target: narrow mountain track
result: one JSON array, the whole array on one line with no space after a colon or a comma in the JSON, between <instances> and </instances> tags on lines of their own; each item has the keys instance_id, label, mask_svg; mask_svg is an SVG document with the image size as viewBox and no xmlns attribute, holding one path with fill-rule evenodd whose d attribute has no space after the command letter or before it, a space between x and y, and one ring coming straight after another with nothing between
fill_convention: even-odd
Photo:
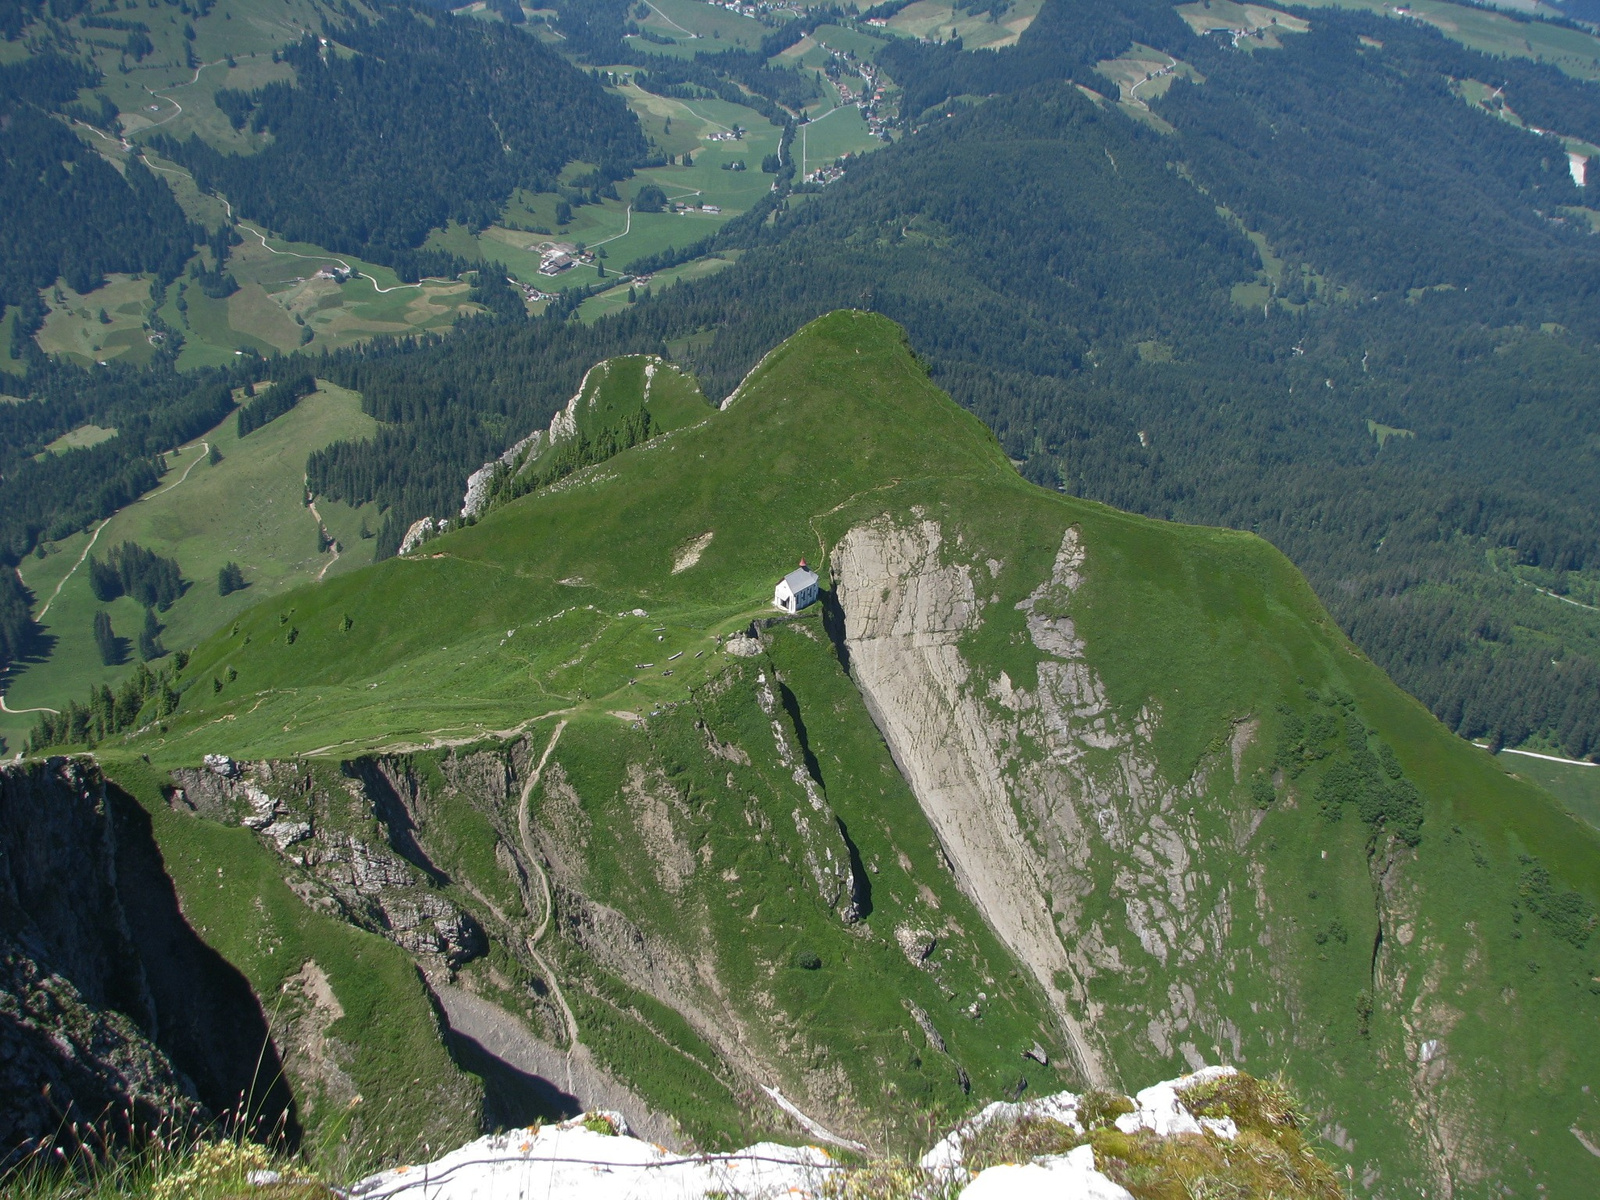
<instances>
[{"instance_id":1,"label":"narrow mountain track","mask_svg":"<svg viewBox=\"0 0 1600 1200\"><path fill-rule=\"evenodd\" d=\"M98 538L108 522L103 520L95 529L88 543L85 547L78 561L57 584L51 596L35 618L35 622L41 622L60 593L65 584L88 557Z\"/></svg>"},{"instance_id":2,"label":"narrow mountain track","mask_svg":"<svg viewBox=\"0 0 1600 1200\"><path fill-rule=\"evenodd\" d=\"M518 802L518 830L523 853L530 869L538 878L543 900L543 908L538 924L527 940L527 949L549 983L552 995L562 1014L567 1033L569 1062L569 1088L571 1067L570 1056L581 1048L578 1026L575 1017L562 992L553 969L537 947L549 926L553 910L553 896L547 873L533 844L529 811L529 800L567 724L567 720L560 720L538 762L525 783Z\"/></svg>"}]
</instances>

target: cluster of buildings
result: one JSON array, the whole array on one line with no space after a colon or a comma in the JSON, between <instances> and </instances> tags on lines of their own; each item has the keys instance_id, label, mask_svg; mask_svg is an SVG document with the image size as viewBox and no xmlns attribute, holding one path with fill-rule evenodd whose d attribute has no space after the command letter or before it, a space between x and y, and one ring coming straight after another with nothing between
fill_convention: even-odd
<instances>
[{"instance_id":1,"label":"cluster of buildings","mask_svg":"<svg viewBox=\"0 0 1600 1200\"><path fill-rule=\"evenodd\" d=\"M783 3L757 2L753 3L746 0L709 0L709 2L730 12L755 19L765 15L777 13L802 14L808 9L809 5L803 2Z\"/></svg>"},{"instance_id":2,"label":"cluster of buildings","mask_svg":"<svg viewBox=\"0 0 1600 1200\"><path fill-rule=\"evenodd\" d=\"M873 135L882 139L887 135L888 119L879 114L879 106L886 94L878 69L874 63L857 59L852 51L838 52L826 47L841 63L854 71L860 78L859 90L842 76L834 81L843 104L855 103Z\"/></svg>"},{"instance_id":3,"label":"cluster of buildings","mask_svg":"<svg viewBox=\"0 0 1600 1200\"><path fill-rule=\"evenodd\" d=\"M538 274L553 277L579 264L592 265L596 259L592 252L582 251L574 244L557 242L548 242L540 245L541 261Z\"/></svg>"}]
</instances>

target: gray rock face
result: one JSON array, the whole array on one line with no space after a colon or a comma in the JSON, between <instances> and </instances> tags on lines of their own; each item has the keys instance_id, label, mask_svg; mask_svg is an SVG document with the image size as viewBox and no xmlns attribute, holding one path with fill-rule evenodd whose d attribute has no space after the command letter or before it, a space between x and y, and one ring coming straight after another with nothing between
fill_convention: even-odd
<instances>
[{"instance_id":1,"label":"gray rock face","mask_svg":"<svg viewBox=\"0 0 1600 1200\"><path fill-rule=\"evenodd\" d=\"M75 1123L99 1123L108 1135L84 1141L118 1141L135 1129L203 1120L206 1114L190 1083L132 1019L120 1012L90 1004L70 979L51 969L36 939L21 942L0 930L0 1161L57 1139Z\"/></svg>"},{"instance_id":2,"label":"gray rock face","mask_svg":"<svg viewBox=\"0 0 1600 1200\"><path fill-rule=\"evenodd\" d=\"M1115 711L1069 615L1086 557L1075 528L1066 529L1050 573L1014 609L1024 614L1029 643L1039 657L1032 688L965 659L961 641L984 623L1001 563L962 559L932 519L901 526L885 518L849 531L834 554L834 568L853 673L904 774L936 829L965 890L1050 996L1086 1079L1100 1086L1110 1081L1109 1052L1093 1030L1099 1016L1087 985L1098 975L1127 969L1126 954L1137 953L1158 969L1180 968L1221 955L1230 922L1230 896L1205 873L1192 805L1204 789L1207 764L1180 786L1164 780L1152 742L1162 714L1150 705L1131 719ZM1190 990L1147 1001L1151 1044L1162 1054L1178 1049L1188 1029L1222 1045L1237 1043L1231 1027ZM1083 901L1094 890L1091 862L1114 871L1121 911L1088 919Z\"/></svg>"},{"instance_id":3,"label":"gray rock face","mask_svg":"<svg viewBox=\"0 0 1600 1200\"><path fill-rule=\"evenodd\" d=\"M259 1067L274 1079L279 1065L259 1005L244 979L197 937L184 920L150 831L149 818L134 800L108 786L93 765L61 758L0 769L0 1157L52 1140L71 1144L75 1120L89 1143L126 1137L133 1127L207 1122L242 1095ZM291 1109L287 1088L279 1081L266 1089L258 1115L269 1121Z\"/></svg>"},{"instance_id":4,"label":"gray rock face","mask_svg":"<svg viewBox=\"0 0 1600 1200\"><path fill-rule=\"evenodd\" d=\"M130 1125L152 1125L166 1117L181 1123L205 1114L193 1087L151 1038L157 1023L156 1006L116 888L116 846L102 784L94 773L68 760L52 760L48 765L0 768L0 1153L21 1151L51 1140L74 1120L89 1123L108 1110L129 1115L113 1119L111 1133L126 1135Z\"/></svg>"},{"instance_id":5,"label":"gray rock face","mask_svg":"<svg viewBox=\"0 0 1600 1200\"><path fill-rule=\"evenodd\" d=\"M408 808L418 802L418 793L408 780L377 763L341 788L331 787L294 763L229 763L230 770L180 770L173 773L184 805L192 811L223 821L237 821L261 835L275 850L310 876L305 885L322 892L306 896L309 902L336 909L355 924L386 936L428 964L453 968L487 951L487 938L475 919L434 889L441 880L410 833L415 823ZM504 780L473 780L491 790L508 786Z\"/></svg>"}]
</instances>

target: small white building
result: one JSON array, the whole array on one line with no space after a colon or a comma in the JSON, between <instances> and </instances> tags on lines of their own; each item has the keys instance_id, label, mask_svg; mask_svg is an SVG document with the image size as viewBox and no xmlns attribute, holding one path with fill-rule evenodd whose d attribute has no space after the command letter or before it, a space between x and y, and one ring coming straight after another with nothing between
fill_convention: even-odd
<instances>
[{"instance_id":1,"label":"small white building","mask_svg":"<svg viewBox=\"0 0 1600 1200\"><path fill-rule=\"evenodd\" d=\"M774 594L774 605L788 613L793 614L815 602L818 596L819 576L808 568L802 559L800 565L777 583Z\"/></svg>"}]
</instances>

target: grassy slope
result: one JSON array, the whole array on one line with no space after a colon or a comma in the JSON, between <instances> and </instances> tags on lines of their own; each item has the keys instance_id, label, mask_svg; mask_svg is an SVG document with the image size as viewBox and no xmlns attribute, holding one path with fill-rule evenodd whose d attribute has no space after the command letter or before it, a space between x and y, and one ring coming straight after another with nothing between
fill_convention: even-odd
<instances>
[{"instance_id":1,"label":"grassy slope","mask_svg":"<svg viewBox=\"0 0 1600 1200\"><path fill-rule=\"evenodd\" d=\"M1408 1116L1420 1104L1435 1106L1465 1184L1484 1188L1506 1160L1568 1190L1593 1181L1593 1161L1566 1129L1600 1127L1581 1067L1599 1054L1592 946L1581 954L1526 908L1514 908L1523 855L1539 858L1563 887L1594 889L1600 846L1592 832L1444 730L1346 643L1287 561L1249 534L1160 524L1029 487L1014 475L987 431L928 384L887 321L839 313L817 322L769 357L728 412L593 468L556 493L529 497L429 546L429 557L387 563L256 609L199 650L183 712L168 734L143 741L156 762L193 762L205 751L284 755L339 743L367 746L511 727L560 708L577 720L686 702L721 659L691 655L765 606L770 583L802 553L817 557L858 521L918 504L1003 564L993 616L966 646L969 660L1027 684L1034 659L1015 644L1023 619L1009 607L1047 574L1062 528L1077 523L1089 552L1086 581L1071 610L1116 709L1129 715L1153 699L1163 711L1154 743L1163 774L1180 782L1223 751L1236 718L1256 716L1264 726L1243 757L1244 778L1270 768L1281 703L1311 713L1306 687L1350 693L1361 719L1391 745L1427 803L1421 847L1369 855L1366 830L1353 814L1330 825L1312 797L1321 766L1291 781L1256 830L1246 788L1225 771L1204 774L1196 807L1202 899L1223 921L1220 961L1169 966L1137 954L1137 942L1123 930L1125 971L1101 974L1090 983L1119 1072L1134 1080L1184 1061L1154 1047L1139 1015L1172 988L1192 987L1215 1016L1189 1032L1201 1055L1237 1057L1258 1071L1285 1068L1311 1097L1354 1169L1378 1168L1389 1187L1426 1186ZM696 566L673 575L677 552L707 530L716 534ZM1085 914L1116 922L1120 904L1104 877ZM1419 1045L1434 1038L1449 1046L1446 1060L1412 1079ZM1359 1032L1356 1005L1362 990L1375 994L1370 1032ZM673 677L637 669L682 648ZM209 679L231 663L241 678L213 698ZM1387 930L1374 966L1380 916Z\"/></svg>"},{"instance_id":2,"label":"grassy slope","mask_svg":"<svg viewBox=\"0 0 1600 1200\"><path fill-rule=\"evenodd\" d=\"M571 788L583 799L583 852L568 842L561 854L586 895L630 916L656 947L664 946L718 980L697 1002L715 1012L718 996L734 996L742 1049L772 1064L771 1074L801 1106L859 1135L908 1149L927 1140L927 1131L967 1107L957 1070L965 1070L977 1095L997 1096L1028 1074L1035 1089L1054 1085L1057 1073L1023 1061L1019 1053L1050 1034L1036 998L938 859L937 842L883 746L814 614L775 635L772 656L734 666L723 679L645 724L592 714L573 718L550 761L561 768L559 788L540 787L532 811L542 827L558 831L573 818L561 807ZM793 823L807 802L792 775L772 754L771 723L781 722L792 746L809 749L831 805L848 830L871 879L870 911L862 922L846 926L816 894ZM639 1062L636 1038L620 1041L598 1022L604 1003L591 998L579 1019L604 1059L664 1102L699 1137L738 1141L728 1096L712 1083ZM939 947L926 966L912 965L895 936L901 928L940 934ZM766 713L753 701L759 678L783 680L796 705ZM567 962L582 981L575 994L599 997L615 990L567 952ZM945 1043L937 1050L908 1016L910 1002L927 1013ZM642 816L636 797L641 778L667 804ZM705 732L746 755L730 761L707 749ZM675 864L663 841L693 857ZM797 965L806 952L821 959L816 970ZM691 862L699 867L679 882L674 873ZM977 1004L981 1022L964 1011Z\"/></svg>"},{"instance_id":3,"label":"grassy slope","mask_svg":"<svg viewBox=\"0 0 1600 1200\"><path fill-rule=\"evenodd\" d=\"M168 471L154 491L108 520L95 542L94 553L102 556L121 541L133 541L178 561L189 588L161 619L163 642L171 651L190 646L269 594L312 580L327 565L329 578L371 561L373 542L359 537L360 517L345 505L319 501L318 508L342 549L338 562L318 549L316 522L303 504L303 464L308 453L335 440L370 435L377 423L361 412L356 394L326 384L289 413L239 440L233 415L203 437L167 457ZM45 559L25 558L22 576L38 600L36 612L50 602L42 625L52 642L49 656L16 672L5 690L9 706L17 709L82 700L90 685L106 682L115 686L133 666L104 667L90 633L95 610L107 608L117 634L134 643L143 620L143 608L127 596L102 606L90 592L87 565L73 570L90 538L81 534L51 545ZM217 572L226 561L237 561L251 586L229 597L217 596ZM34 718L4 715L0 732L12 746L20 746ZM214 467L206 461L206 445L215 445L224 457Z\"/></svg>"},{"instance_id":4,"label":"grassy slope","mask_svg":"<svg viewBox=\"0 0 1600 1200\"><path fill-rule=\"evenodd\" d=\"M1600 828L1600 767L1546 761L1518 754L1502 754L1496 761L1509 774L1542 787L1591 825Z\"/></svg>"}]
</instances>

